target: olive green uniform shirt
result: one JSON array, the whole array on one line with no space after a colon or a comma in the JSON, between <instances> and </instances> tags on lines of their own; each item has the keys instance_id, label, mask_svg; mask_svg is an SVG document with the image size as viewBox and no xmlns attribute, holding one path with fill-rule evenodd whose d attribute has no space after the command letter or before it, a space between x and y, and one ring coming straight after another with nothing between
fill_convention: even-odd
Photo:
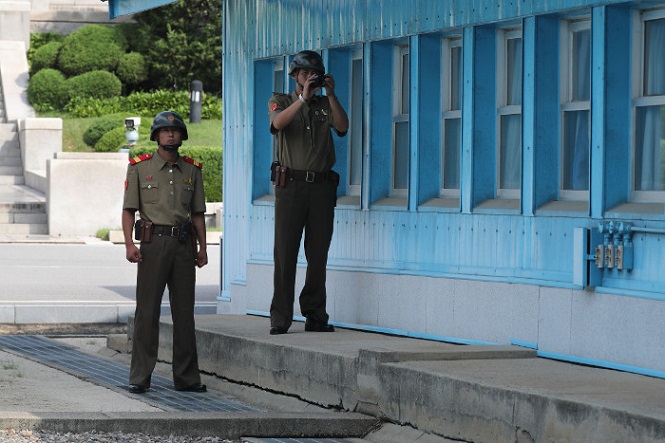
<instances>
[{"instance_id":1,"label":"olive green uniform shirt","mask_svg":"<svg viewBox=\"0 0 665 443\"><path fill-rule=\"evenodd\" d=\"M128 166L124 194L123 209L131 209L138 210L142 219L150 221L158 225L179 226L182 221L190 219L192 214L205 212L205 200L201 168L189 163L179 156L176 162L172 164L164 160L156 153L149 158Z\"/></svg>"},{"instance_id":2,"label":"olive green uniform shirt","mask_svg":"<svg viewBox=\"0 0 665 443\"><path fill-rule=\"evenodd\" d=\"M288 126L278 132L272 125L273 119L282 111L298 100L298 96L295 92L290 94L274 94L269 100L269 115L271 124L270 129L271 133L277 135L277 159L282 165L292 169L316 172L323 172L331 170L336 161L333 141L331 131L333 127L333 116L328 97L316 95L302 105L297 114Z\"/></svg>"}]
</instances>

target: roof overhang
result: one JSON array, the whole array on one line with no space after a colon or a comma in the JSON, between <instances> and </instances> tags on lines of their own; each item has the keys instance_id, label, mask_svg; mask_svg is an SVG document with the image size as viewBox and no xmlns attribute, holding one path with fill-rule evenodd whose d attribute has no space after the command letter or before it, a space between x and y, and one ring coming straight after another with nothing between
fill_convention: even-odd
<instances>
[{"instance_id":1,"label":"roof overhang","mask_svg":"<svg viewBox=\"0 0 665 443\"><path fill-rule=\"evenodd\" d=\"M109 9L109 18L112 19L122 16L128 15L154 8L178 1L179 0L108 0ZM103 1L108 1L106 0L100 0Z\"/></svg>"}]
</instances>

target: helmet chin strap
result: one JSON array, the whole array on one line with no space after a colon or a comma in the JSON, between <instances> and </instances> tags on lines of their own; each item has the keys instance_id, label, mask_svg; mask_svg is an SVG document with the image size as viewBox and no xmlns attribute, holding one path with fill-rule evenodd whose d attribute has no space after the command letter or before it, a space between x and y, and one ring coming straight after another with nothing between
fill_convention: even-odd
<instances>
[{"instance_id":1,"label":"helmet chin strap","mask_svg":"<svg viewBox=\"0 0 665 443\"><path fill-rule=\"evenodd\" d=\"M176 143L178 144L166 145L161 145L164 150L169 151L177 151L178 149L182 144L183 143Z\"/></svg>"}]
</instances>

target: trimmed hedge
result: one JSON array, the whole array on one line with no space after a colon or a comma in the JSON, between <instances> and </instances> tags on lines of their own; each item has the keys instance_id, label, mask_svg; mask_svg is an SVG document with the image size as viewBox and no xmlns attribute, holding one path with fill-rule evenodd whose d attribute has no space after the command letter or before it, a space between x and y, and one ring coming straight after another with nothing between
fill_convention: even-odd
<instances>
[{"instance_id":1,"label":"trimmed hedge","mask_svg":"<svg viewBox=\"0 0 665 443\"><path fill-rule=\"evenodd\" d=\"M89 146L95 146L104 134L114 129L124 127L124 119L119 115L111 115L102 117L92 122L88 128L84 132L82 137L84 142Z\"/></svg>"},{"instance_id":2,"label":"trimmed hedge","mask_svg":"<svg viewBox=\"0 0 665 443\"><path fill-rule=\"evenodd\" d=\"M199 162L203 163L202 175L203 177L206 202L219 202L223 201L222 175L223 171L222 164L222 147L205 147L183 146L179 150L180 155L187 156ZM130 157L149 153L154 155L157 150L157 146L145 147L136 146L130 149Z\"/></svg>"},{"instance_id":3,"label":"trimmed hedge","mask_svg":"<svg viewBox=\"0 0 665 443\"><path fill-rule=\"evenodd\" d=\"M160 90L148 93L144 92L136 92L124 97L114 97L101 100L83 97L73 97L64 109L74 116L81 118L98 117L103 115L121 113L129 113L133 115L155 115L166 109L174 110L185 118L189 118L190 104L189 94L184 91L177 92ZM222 102L220 98L203 93L201 115L202 119L222 119Z\"/></svg>"},{"instance_id":4,"label":"trimmed hedge","mask_svg":"<svg viewBox=\"0 0 665 443\"><path fill-rule=\"evenodd\" d=\"M28 99L35 109L39 112L60 110L66 102L66 97L61 93L65 83L65 76L58 70L47 68L39 71L32 77L27 90Z\"/></svg>"},{"instance_id":5,"label":"trimmed hedge","mask_svg":"<svg viewBox=\"0 0 665 443\"><path fill-rule=\"evenodd\" d=\"M74 76L97 70L114 71L120 58L124 54L127 47L127 42L121 30L114 27L93 24L89 24L78 29L67 36L64 40L58 58L58 66L63 73L70 76Z\"/></svg>"},{"instance_id":6,"label":"trimmed hedge","mask_svg":"<svg viewBox=\"0 0 665 443\"><path fill-rule=\"evenodd\" d=\"M39 49L35 50L31 58L30 72L34 74L43 69L50 68L56 69L57 65L57 61L59 52L62 46L62 43L58 41L52 41L40 47Z\"/></svg>"},{"instance_id":7,"label":"trimmed hedge","mask_svg":"<svg viewBox=\"0 0 665 443\"><path fill-rule=\"evenodd\" d=\"M94 146L95 152L117 152L126 144L126 140L125 133L126 131L124 127L119 127L111 130L105 133Z\"/></svg>"},{"instance_id":8,"label":"trimmed hedge","mask_svg":"<svg viewBox=\"0 0 665 443\"><path fill-rule=\"evenodd\" d=\"M124 84L134 86L140 84L148 79L148 68L144 56L135 52L128 52L130 53L123 54L119 60L116 73L119 78Z\"/></svg>"},{"instance_id":9,"label":"trimmed hedge","mask_svg":"<svg viewBox=\"0 0 665 443\"><path fill-rule=\"evenodd\" d=\"M100 70L89 72L73 77L67 79L64 85L63 94L67 99L67 103L73 97L87 97L99 99L114 97L118 96L122 90L122 85L120 81L113 73Z\"/></svg>"}]
</instances>

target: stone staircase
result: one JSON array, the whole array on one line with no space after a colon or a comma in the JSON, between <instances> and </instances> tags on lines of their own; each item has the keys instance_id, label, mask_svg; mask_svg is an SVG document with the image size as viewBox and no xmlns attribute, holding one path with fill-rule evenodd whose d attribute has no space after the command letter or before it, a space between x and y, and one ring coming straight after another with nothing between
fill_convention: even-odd
<instances>
[{"instance_id":1,"label":"stone staircase","mask_svg":"<svg viewBox=\"0 0 665 443\"><path fill-rule=\"evenodd\" d=\"M44 195L24 185L24 180L19 137L16 123L7 123L4 109L3 94L0 86L0 238L12 240L28 237L34 235L48 235L48 221L46 211L46 200Z\"/></svg>"}]
</instances>

